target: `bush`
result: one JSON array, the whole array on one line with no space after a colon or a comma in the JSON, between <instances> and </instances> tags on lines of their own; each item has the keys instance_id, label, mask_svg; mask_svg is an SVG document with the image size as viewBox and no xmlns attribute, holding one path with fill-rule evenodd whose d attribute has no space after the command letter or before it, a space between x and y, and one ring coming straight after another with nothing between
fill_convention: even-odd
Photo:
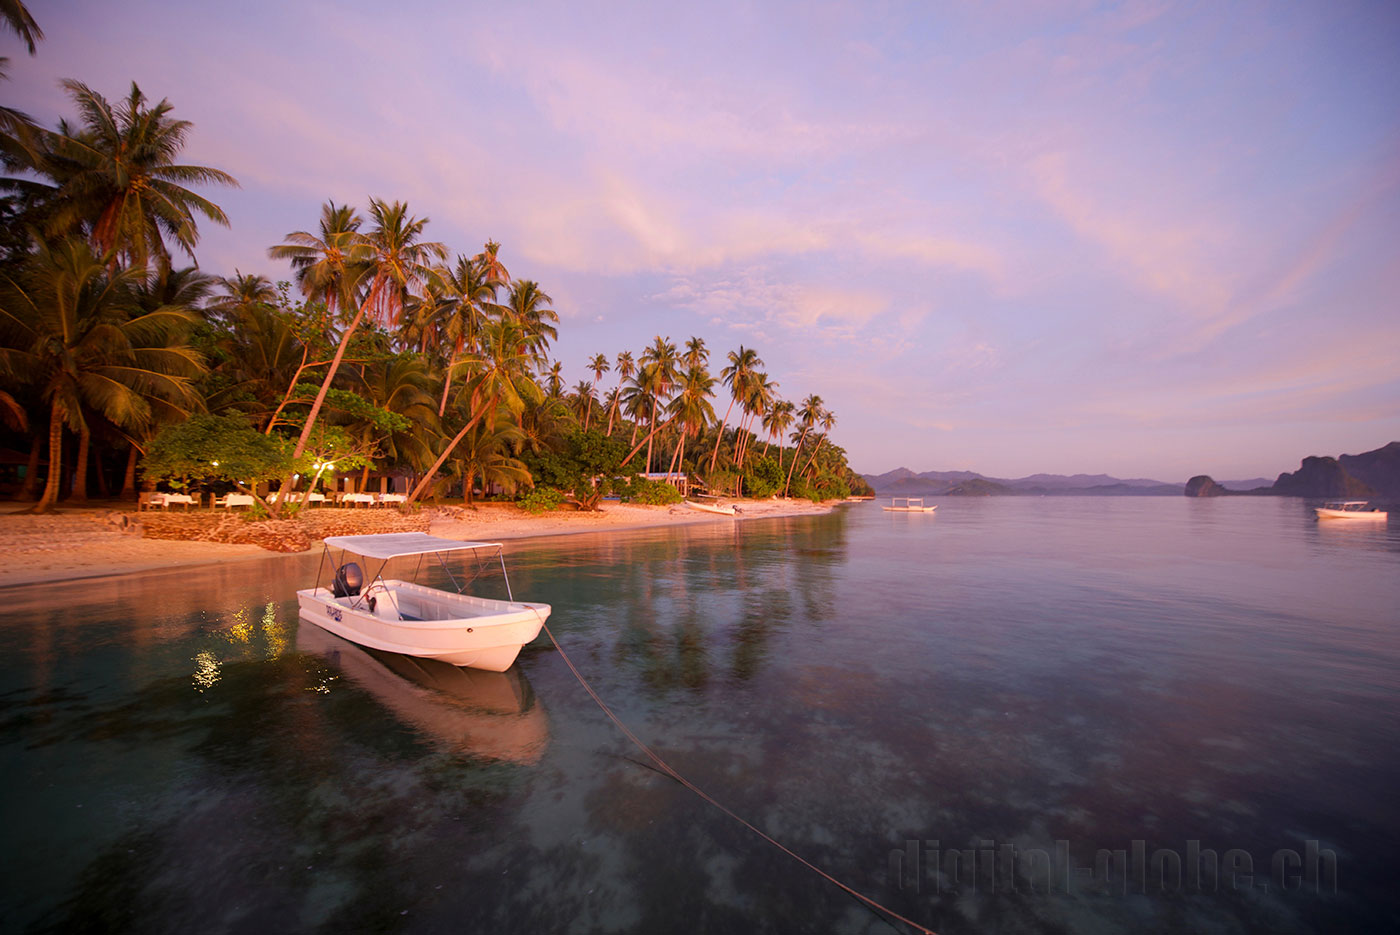
<instances>
[{"instance_id":1,"label":"bush","mask_svg":"<svg viewBox=\"0 0 1400 935\"><path fill-rule=\"evenodd\" d=\"M541 486L533 489L525 496L520 499L519 504L521 508L531 513L538 514L554 510L564 501L565 495L560 491L554 488Z\"/></svg>"},{"instance_id":2,"label":"bush","mask_svg":"<svg viewBox=\"0 0 1400 935\"><path fill-rule=\"evenodd\" d=\"M782 489L785 479L781 470L772 458L763 458L749 471L744 474L744 489L748 497L761 499L771 497Z\"/></svg>"},{"instance_id":3,"label":"bush","mask_svg":"<svg viewBox=\"0 0 1400 935\"><path fill-rule=\"evenodd\" d=\"M660 481L654 481L638 476L632 480L630 485L632 501L650 505L665 505L681 502L683 498L678 490L670 484Z\"/></svg>"}]
</instances>

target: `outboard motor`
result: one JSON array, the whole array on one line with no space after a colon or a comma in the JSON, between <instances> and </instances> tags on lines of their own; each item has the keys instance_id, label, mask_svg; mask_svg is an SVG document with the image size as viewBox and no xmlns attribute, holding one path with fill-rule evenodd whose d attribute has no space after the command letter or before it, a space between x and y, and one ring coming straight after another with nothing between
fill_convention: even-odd
<instances>
[{"instance_id":1,"label":"outboard motor","mask_svg":"<svg viewBox=\"0 0 1400 935\"><path fill-rule=\"evenodd\" d=\"M332 584L332 593L335 598L358 596L364 583L364 575L358 564L354 562L348 562L338 567L334 576Z\"/></svg>"}]
</instances>

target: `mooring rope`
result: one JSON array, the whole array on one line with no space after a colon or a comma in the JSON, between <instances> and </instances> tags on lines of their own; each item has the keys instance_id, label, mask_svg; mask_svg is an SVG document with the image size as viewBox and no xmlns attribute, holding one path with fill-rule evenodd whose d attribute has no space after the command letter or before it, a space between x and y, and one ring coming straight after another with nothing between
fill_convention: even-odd
<instances>
[{"instance_id":1,"label":"mooring rope","mask_svg":"<svg viewBox=\"0 0 1400 935\"><path fill-rule=\"evenodd\" d=\"M934 931L915 922L854 889L795 852L725 806L679 773L628 728L595 691L577 668L547 625L542 622L542 627L557 651L579 683L609 719L655 764L656 768L741 825L788 856L872 909L902 923L922 935L937 935Z\"/></svg>"}]
</instances>

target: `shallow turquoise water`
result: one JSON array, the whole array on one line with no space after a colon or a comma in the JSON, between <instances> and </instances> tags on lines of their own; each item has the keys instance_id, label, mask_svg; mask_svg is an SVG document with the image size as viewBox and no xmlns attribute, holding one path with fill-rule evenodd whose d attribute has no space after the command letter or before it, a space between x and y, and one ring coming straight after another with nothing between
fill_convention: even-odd
<instances>
[{"instance_id":1,"label":"shallow turquoise water","mask_svg":"<svg viewBox=\"0 0 1400 935\"><path fill-rule=\"evenodd\" d=\"M551 629L621 719L693 782L841 880L938 932L1382 931L1400 926L1389 850L1400 835L1400 613L1400 525L1337 528L1296 500L1008 499L942 501L937 515L887 514L867 503L828 516L512 543L507 550L516 595L554 604ZM877 915L751 835L654 769L597 710L543 636L507 676L471 675L369 654L296 621L294 591L316 577L315 557L7 589L0 624L0 758L5 930L186 932L299 931L891 931Z\"/></svg>"}]
</instances>

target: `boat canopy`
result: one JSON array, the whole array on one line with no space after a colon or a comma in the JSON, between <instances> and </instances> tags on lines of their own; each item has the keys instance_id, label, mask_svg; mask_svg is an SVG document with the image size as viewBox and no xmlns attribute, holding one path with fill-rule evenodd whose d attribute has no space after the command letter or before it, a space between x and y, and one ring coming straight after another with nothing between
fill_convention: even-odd
<instances>
[{"instance_id":1,"label":"boat canopy","mask_svg":"<svg viewBox=\"0 0 1400 935\"><path fill-rule=\"evenodd\" d=\"M387 560L398 557L485 548L502 548L499 542L465 541L433 536L423 533L412 532L326 537L324 541L325 546L343 549L365 558Z\"/></svg>"}]
</instances>

